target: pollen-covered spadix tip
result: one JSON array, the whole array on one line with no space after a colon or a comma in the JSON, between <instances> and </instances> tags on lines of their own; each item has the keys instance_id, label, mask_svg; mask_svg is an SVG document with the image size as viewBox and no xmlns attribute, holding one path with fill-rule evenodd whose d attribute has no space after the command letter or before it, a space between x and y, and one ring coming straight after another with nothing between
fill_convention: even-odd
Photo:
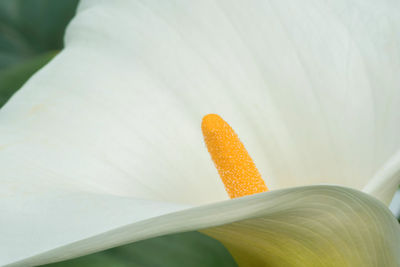
<instances>
[{"instance_id":1,"label":"pollen-covered spadix tip","mask_svg":"<svg viewBox=\"0 0 400 267\"><path fill-rule=\"evenodd\" d=\"M242 143L239 139L237 135L229 125L218 114L207 114L202 121L202 131L207 148L230 197L234 198L257 193L263 192L268 190L264 182L253 161Z\"/></svg>"}]
</instances>

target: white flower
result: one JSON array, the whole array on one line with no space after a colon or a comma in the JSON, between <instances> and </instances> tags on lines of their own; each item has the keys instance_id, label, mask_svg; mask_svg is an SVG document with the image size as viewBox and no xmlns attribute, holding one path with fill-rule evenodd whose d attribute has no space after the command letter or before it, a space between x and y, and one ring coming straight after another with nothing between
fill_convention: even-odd
<instances>
[{"instance_id":1,"label":"white flower","mask_svg":"<svg viewBox=\"0 0 400 267\"><path fill-rule=\"evenodd\" d=\"M222 1L149 1L123 0L104 1L84 0L80 5L78 13L67 30L65 49L22 88L0 112L0 265L28 266L57 261L156 236L190 230L200 230L222 241L241 265L258 266L267 263L272 266L398 266L400 262L400 230L396 221L381 201L388 204L399 183L400 157L400 35L399 4L395 1L358 0L306 1ZM200 128L201 118L208 113L219 113L233 126L245 144L271 191L229 201L204 145Z\"/></svg>"}]
</instances>

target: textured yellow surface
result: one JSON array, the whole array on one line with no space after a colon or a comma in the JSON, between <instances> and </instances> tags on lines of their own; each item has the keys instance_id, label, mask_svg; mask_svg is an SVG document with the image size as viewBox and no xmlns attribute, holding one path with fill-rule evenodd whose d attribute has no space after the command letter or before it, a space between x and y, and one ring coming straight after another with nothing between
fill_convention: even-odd
<instances>
[{"instance_id":1,"label":"textured yellow surface","mask_svg":"<svg viewBox=\"0 0 400 267\"><path fill-rule=\"evenodd\" d=\"M203 136L209 152L228 193L231 198L235 198L267 191L268 189L249 154L233 129L219 115L213 114L208 114L203 118L202 127Z\"/></svg>"}]
</instances>

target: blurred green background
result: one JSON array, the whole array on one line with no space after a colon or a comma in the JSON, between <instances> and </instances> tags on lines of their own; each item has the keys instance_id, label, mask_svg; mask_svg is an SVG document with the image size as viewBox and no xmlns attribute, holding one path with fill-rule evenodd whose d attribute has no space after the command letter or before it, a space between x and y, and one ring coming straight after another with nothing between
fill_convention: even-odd
<instances>
[{"instance_id":1,"label":"blurred green background","mask_svg":"<svg viewBox=\"0 0 400 267\"><path fill-rule=\"evenodd\" d=\"M0 0L0 107L24 84L27 79L55 56L63 48L63 37L66 26L74 15L79 0ZM223 245L211 238L197 232L189 232L150 239L119 247L72 260L46 265L46 267L95 267L156 266L164 266L168 267L177 266L237 266L234 261Z\"/></svg>"}]
</instances>

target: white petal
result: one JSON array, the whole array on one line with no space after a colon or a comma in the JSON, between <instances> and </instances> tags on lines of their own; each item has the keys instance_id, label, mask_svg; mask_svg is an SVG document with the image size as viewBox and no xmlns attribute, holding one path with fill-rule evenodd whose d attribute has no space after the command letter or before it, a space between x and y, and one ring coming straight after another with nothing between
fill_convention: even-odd
<instances>
[{"instance_id":1,"label":"white petal","mask_svg":"<svg viewBox=\"0 0 400 267\"><path fill-rule=\"evenodd\" d=\"M0 114L1 144L17 154L23 150L26 158L33 157L37 166L49 168L53 176L84 189L114 194L199 204L226 199L223 187L204 147L199 127L202 116L208 113L218 113L232 125L244 142L271 189L317 183L340 184L362 189L400 148L400 59L399 38L400 34L399 5L394 1L260 1L165 1L117 1L82 1L79 13L68 28L65 50L13 98Z\"/></svg>"},{"instance_id":2,"label":"white petal","mask_svg":"<svg viewBox=\"0 0 400 267\"><path fill-rule=\"evenodd\" d=\"M389 205L393 197L394 193L398 190L398 186L400 183L400 153L396 153L393 157L389 159L386 163L375 175L371 181L367 184L363 190L365 192L376 197L388 205Z\"/></svg>"},{"instance_id":3,"label":"white petal","mask_svg":"<svg viewBox=\"0 0 400 267\"><path fill-rule=\"evenodd\" d=\"M390 204L389 208L392 212L393 214L396 218L400 218L400 190L397 190L394 197L393 198L392 202Z\"/></svg>"},{"instance_id":4,"label":"white petal","mask_svg":"<svg viewBox=\"0 0 400 267\"><path fill-rule=\"evenodd\" d=\"M399 4L394 1L246 1L138 1L116 0L112 1L83 1L78 14L69 27L66 39L66 49L44 69L24 86L0 112L1 212L0 243L3 263L33 258L21 264L60 259L61 255L73 256L165 233L202 228L248 218L252 213L243 208L243 214L236 214L236 204L223 204L167 215L165 221L153 218L151 227L143 228L144 220L189 206L227 199L223 187L203 145L200 128L201 117L207 113L218 113L232 125L244 142L271 189L312 183L334 183L367 190L384 201L397 184L396 167L390 163L400 146L400 91ZM390 240L381 247L398 250L398 229L393 226L394 218L385 217L366 229L373 242L382 243L380 237ZM377 204L365 218L387 212ZM79 218L83 221L66 224L65 218ZM393 253L389 252L388 261L399 263ZM364 213L372 200L368 200L360 212ZM219 210L228 205L226 218ZM370 247L359 255L374 253ZM115 232L100 234L116 228ZM254 211L254 216L263 215Z\"/></svg>"},{"instance_id":5,"label":"white petal","mask_svg":"<svg viewBox=\"0 0 400 267\"><path fill-rule=\"evenodd\" d=\"M400 263L400 229L397 222L391 213L382 203L366 194L350 189L331 186L311 186L273 191L162 215L163 212L170 212L174 207L178 210L184 208L170 204L158 205L142 203L142 210L147 210L148 220L138 221L133 219L138 207L134 199L105 196L97 196L81 194L69 195L58 198L59 203L43 202L41 211L37 210L38 220L46 209L50 212L55 212L57 204L78 202L80 205L68 205L68 209L63 210L63 217L50 217L50 235L44 237L39 234L47 226L34 222L25 228L27 235L6 235L8 243L1 248L0 264L13 263L9 266L31 266L66 259L127 243L164 234L200 229L204 232L221 240L243 266L258 266L267 262L273 266L396 266ZM9 213L0 229L13 231L11 224L15 219L15 213ZM160 216L149 215L149 210L159 212ZM76 236L86 237L82 240L76 240ZM70 224L58 223L66 219ZM35 241L35 245L28 245L29 241ZM75 221L83 215L82 222ZM111 228L112 223L117 227ZM30 251L25 250L30 246Z\"/></svg>"},{"instance_id":6,"label":"white petal","mask_svg":"<svg viewBox=\"0 0 400 267\"><path fill-rule=\"evenodd\" d=\"M349 190L325 187L299 188L290 193L290 199L298 202L294 204L289 202L277 203L277 207L270 206L264 213L262 217L248 219L230 224L205 230L204 232L222 241L233 254L240 266L335 266L400 266L400 246L399 242L400 230L398 223L382 203L371 197Z\"/></svg>"}]
</instances>

